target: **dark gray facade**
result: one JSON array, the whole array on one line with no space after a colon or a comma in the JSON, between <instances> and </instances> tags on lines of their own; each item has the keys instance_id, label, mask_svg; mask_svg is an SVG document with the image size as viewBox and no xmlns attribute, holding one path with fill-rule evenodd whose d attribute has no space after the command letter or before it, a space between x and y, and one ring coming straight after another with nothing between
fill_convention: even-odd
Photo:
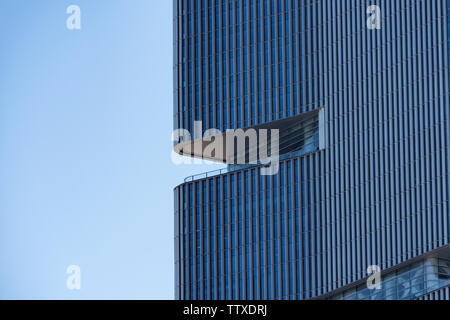
<instances>
[{"instance_id":1,"label":"dark gray facade","mask_svg":"<svg viewBox=\"0 0 450 320\"><path fill-rule=\"evenodd\" d=\"M239 167L215 176L189 180L175 188L175 271L177 299L281 299L344 298L344 290L350 290L367 277L367 268L374 264L385 270L428 260L428 254L450 245L449 176L449 69L448 18L450 3L444 0L174 0L174 127L193 130L195 120L203 121L203 129L245 128L302 115L319 109L323 109L324 125L320 130L325 139L324 146L311 149L308 153L286 155L280 163L279 174L263 177L257 167ZM409 294L381 295L379 299L427 297L428 292L447 286L450 267L443 265L437 284L405 287ZM380 8L380 29L369 28L373 4ZM443 288L441 297L448 297L448 290ZM352 298L367 298L356 294Z\"/></svg>"}]
</instances>

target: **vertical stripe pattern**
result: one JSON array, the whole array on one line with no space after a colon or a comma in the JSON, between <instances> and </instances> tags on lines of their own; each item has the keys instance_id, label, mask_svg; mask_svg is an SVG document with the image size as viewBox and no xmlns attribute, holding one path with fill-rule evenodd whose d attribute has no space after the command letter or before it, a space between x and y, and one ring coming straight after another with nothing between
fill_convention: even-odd
<instances>
[{"instance_id":1,"label":"vertical stripe pattern","mask_svg":"<svg viewBox=\"0 0 450 320\"><path fill-rule=\"evenodd\" d=\"M449 182L449 43L448 20L450 0L174 0L174 127L192 130L194 120L202 120L204 129L244 128L324 108L326 149L282 161L277 176L261 176L257 168L250 168L183 184L174 189L176 299L308 299L320 296L365 278L368 266L375 265L388 269L440 247L448 245L450 240ZM367 22L371 14L366 11L372 4L381 8L381 29L369 30Z\"/></svg>"}]
</instances>

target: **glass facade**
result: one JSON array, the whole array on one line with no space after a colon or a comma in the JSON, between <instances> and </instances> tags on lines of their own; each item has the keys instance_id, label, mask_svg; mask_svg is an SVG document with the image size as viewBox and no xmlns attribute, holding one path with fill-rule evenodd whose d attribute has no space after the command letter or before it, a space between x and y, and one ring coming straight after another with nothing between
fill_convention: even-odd
<instances>
[{"instance_id":1,"label":"glass facade","mask_svg":"<svg viewBox=\"0 0 450 320\"><path fill-rule=\"evenodd\" d=\"M447 287L443 288L442 288L438 290L428 293L423 296L420 297L416 300L450 300L450 286Z\"/></svg>"},{"instance_id":2,"label":"glass facade","mask_svg":"<svg viewBox=\"0 0 450 320\"><path fill-rule=\"evenodd\" d=\"M194 120L202 121L204 129L246 128L323 110L325 145L317 149L313 122L310 136L304 138L286 135L280 143L310 141L281 159L278 175L262 176L258 167L237 167L213 177L192 178L174 189L175 237L175 290L177 299L308 299L320 297L365 279L367 267L374 265L387 270L450 244L449 113L449 29L450 1L396 0L174 0L174 128L192 130ZM382 292L385 299L419 298L434 288L426 261L416 269L396 271L392 276L395 290ZM374 13L367 9L375 3L380 9L380 29L368 28ZM356 288L355 296L362 299L367 293ZM434 272L440 285L442 275ZM410 291L401 290L407 282Z\"/></svg>"},{"instance_id":3,"label":"glass facade","mask_svg":"<svg viewBox=\"0 0 450 320\"><path fill-rule=\"evenodd\" d=\"M441 289L450 286L450 260L442 259L427 259L387 274L382 277L381 288L372 290L368 289L366 284L347 290L340 294L331 297L330 299L339 300L412 300L417 299L431 292L437 291Z\"/></svg>"},{"instance_id":4,"label":"glass facade","mask_svg":"<svg viewBox=\"0 0 450 320\"><path fill-rule=\"evenodd\" d=\"M280 297L299 299L303 298L295 288L299 286L306 288L306 282L301 279L302 272L311 262L305 257L307 252L312 252L314 233L319 227L314 204L318 199L319 187L312 184L310 177L313 173L307 172L306 168L310 165L316 168L318 174L319 164L312 164L313 157L303 157L281 162L279 175L273 176L262 176L257 168L240 171L186 185L182 195L176 191L176 197L182 196L182 199L177 199L184 209L178 217L183 219L177 221L177 225L183 226L183 232L176 237L180 258L177 263L187 266L189 261L193 259L191 247L197 244L207 252L202 255L196 270L202 270L202 276L210 275L198 281L192 281L194 274L184 273L180 275L190 283L182 288L184 296L189 296L189 289L195 286L209 289L201 295L190 297L197 299L203 298L214 299L274 299ZM200 199L190 196L194 189L203 191ZM204 211L204 217L194 216L197 210ZM302 192L309 197L301 197Z\"/></svg>"},{"instance_id":5,"label":"glass facade","mask_svg":"<svg viewBox=\"0 0 450 320\"><path fill-rule=\"evenodd\" d=\"M243 128L297 115L320 107L319 101L312 99L313 89L307 82L313 78L312 70L307 68L303 70L303 65L308 63L310 51L317 50L317 43L314 47L301 46L300 37L306 37L302 28L311 22L311 17L303 13L313 2L293 0L219 0L176 0L174 7L175 40L174 123L175 128L183 128L192 132L195 120L202 121L204 129L213 128L221 130Z\"/></svg>"}]
</instances>

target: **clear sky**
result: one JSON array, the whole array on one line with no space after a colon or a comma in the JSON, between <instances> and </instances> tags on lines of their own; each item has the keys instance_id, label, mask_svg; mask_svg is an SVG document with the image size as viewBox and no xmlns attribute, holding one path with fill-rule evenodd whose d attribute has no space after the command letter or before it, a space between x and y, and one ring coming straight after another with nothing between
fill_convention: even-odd
<instances>
[{"instance_id":1,"label":"clear sky","mask_svg":"<svg viewBox=\"0 0 450 320\"><path fill-rule=\"evenodd\" d=\"M217 168L209 166L176 166L171 162L172 104L172 0L1 0L0 8L0 299L172 299L174 290L173 249L173 188L189 175ZM66 286L66 268L77 264L81 269L81 290L69 291ZM81 30L67 30L67 7L73 3L81 8Z\"/></svg>"}]
</instances>

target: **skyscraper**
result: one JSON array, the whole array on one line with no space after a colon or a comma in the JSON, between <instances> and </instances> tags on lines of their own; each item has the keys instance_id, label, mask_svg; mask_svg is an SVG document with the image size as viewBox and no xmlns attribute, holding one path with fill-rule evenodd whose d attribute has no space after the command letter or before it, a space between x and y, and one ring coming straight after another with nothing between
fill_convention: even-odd
<instances>
[{"instance_id":1,"label":"skyscraper","mask_svg":"<svg viewBox=\"0 0 450 320\"><path fill-rule=\"evenodd\" d=\"M198 120L202 133L209 129L256 129L267 128L279 130L279 166L275 175L263 175L260 164L234 165L226 155L216 156L215 160L229 162L228 170L188 178L174 190L175 216L175 269L176 299L450 299L450 252L449 101L449 0L174 0L174 128L193 132ZM211 140L201 135L190 135L193 144L180 135L174 150L183 155L203 157L191 147L196 142L202 152Z\"/></svg>"}]
</instances>

